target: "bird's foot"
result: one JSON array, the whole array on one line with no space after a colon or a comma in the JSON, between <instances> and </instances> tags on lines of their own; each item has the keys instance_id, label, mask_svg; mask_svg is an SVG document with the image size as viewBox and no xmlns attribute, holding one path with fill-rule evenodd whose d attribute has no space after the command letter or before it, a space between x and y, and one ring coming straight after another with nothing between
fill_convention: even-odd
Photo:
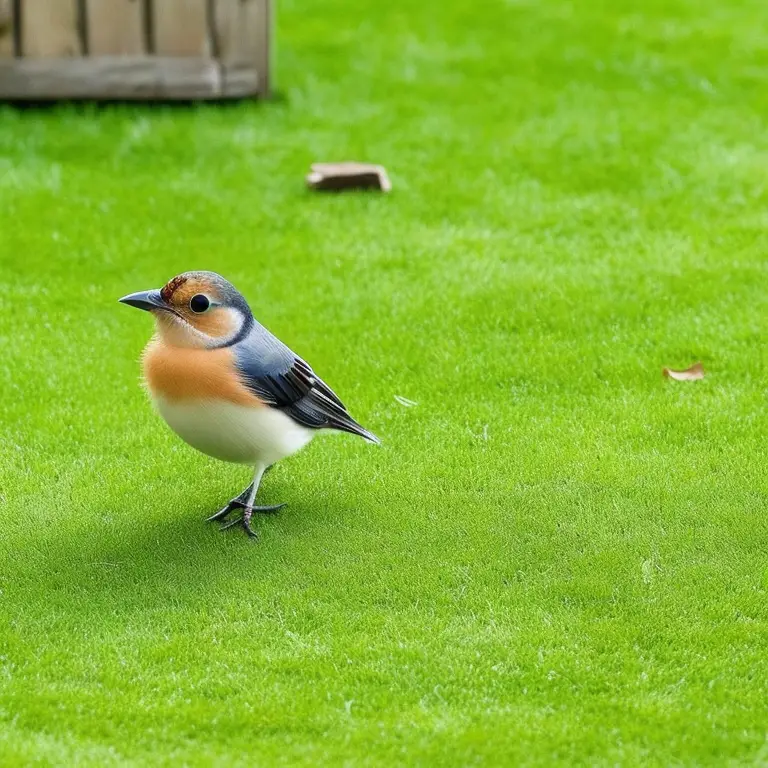
<instances>
[{"instance_id":1,"label":"bird's foot","mask_svg":"<svg viewBox=\"0 0 768 768\"><path fill-rule=\"evenodd\" d=\"M230 513L237 509L247 509L246 503L242 495L230 501L227 505L217 512L206 519L207 522L222 521L226 519ZM252 513L268 514L272 514L278 511L286 505L285 503L269 506L251 506ZM238 518L233 524L240 521Z\"/></svg>"},{"instance_id":2,"label":"bird's foot","mask_svg":"<svg viewBox=\"0 0 768 768\"><path fill-rule=\"evenodd\" d=\"M250 538L258 538L258 534L253 530L250 524L251 520L253 514L273 514L283 508L286 504L281 504L269 506L255 506L249 507L242 503L237 505L243 509L243 513L241 517L235 519L225 523L219 529L223 531L240 523Z\"/></svg>"},{"instance_id":3,"label":"bird's foot","mask_svg":"<svg viewBox=\"0 0 768 768\"><path fill-rule=\"evenodd\" d=\"M224 507L206 519L206 522L224 520L230 513L236 509L241 509L245 507L249 499L253 486L252 482L243 492L233 499ZM273 468L270 466L265 469L265 473L270 471Z\"/></svg>"},{"instance_id":4,"label":"bird's foot","mask_svg":"<svg viewBox=\"0 0 768 768\"><path fill-rule=\"evenodd\" d=\"M230 513L236 509L240 509L244 507L248 500L252 489L252 483L239 495L227 503L223 508L206 519L206 522L211 522L219 520L224 520Z\"/></svg>"}]
</instances>

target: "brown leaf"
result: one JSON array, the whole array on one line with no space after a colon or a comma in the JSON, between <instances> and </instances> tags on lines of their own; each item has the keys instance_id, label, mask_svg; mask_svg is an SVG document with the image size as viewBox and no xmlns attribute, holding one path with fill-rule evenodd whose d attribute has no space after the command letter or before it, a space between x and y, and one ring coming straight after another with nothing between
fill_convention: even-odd
<instances>
[{"instance_id":1,"label":"brown leaf","mask_svg":"<svg viewBox=\"0 0 768 768\"><path fill-rule=\"evenodd\" d=\"M697 362L686 370L676 370L668 368L663 368L663 375L677 381L694 381L703 379L706 375L701 362Z\"/></svg>"},{"instance_id":2,"label":"brown leaf","mask_svg":"<svg viewBox=\"0 0 768 768\"><path fill-rule=\"evenodd\" d=\"M339 191L347 189L375 189L385 192L391 191L391 183L384 167L380 165L351 162L342 162L340 163L316 163L311 166L311 171L306 178L307 185L312 189L323 191Z\"/></svg>"}]
</instances>

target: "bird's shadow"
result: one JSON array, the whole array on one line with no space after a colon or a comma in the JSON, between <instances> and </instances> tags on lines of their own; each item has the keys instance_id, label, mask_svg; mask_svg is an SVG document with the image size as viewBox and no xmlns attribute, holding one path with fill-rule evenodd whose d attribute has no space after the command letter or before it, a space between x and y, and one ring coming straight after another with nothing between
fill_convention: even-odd
<instances>
[{"instance_id":1,"label":"bird's shadow","mask_svg":"<svg viewBox=\"0 0 768 768\"><path fill-rule=\"evenodd\" d=\"M5 567L2 580L18 598L16 602L35 613L66 613L69 618L86 623L110 613L145 613L169 608L196 608L205 592L217 590L224 582L258 583L263 587L289 577L293 567L290 550L307 535L303 521L308 514L339 513L335 498L325 498L320 509L289 497L297 491L275 478L270 481L269 496L289 499L289 504L276 515L258 516L253 526L262 533L258 540L249 539L239 525L221 532L217 523L204 522L219 503L208 494L192 503L183 502L158 516L156 508L143 517L128 498L118 509L95 505L63 536L58 536L54 527ZM127 519L136 520L135 524L125 525Z\"/></svg>"}]
</instances>

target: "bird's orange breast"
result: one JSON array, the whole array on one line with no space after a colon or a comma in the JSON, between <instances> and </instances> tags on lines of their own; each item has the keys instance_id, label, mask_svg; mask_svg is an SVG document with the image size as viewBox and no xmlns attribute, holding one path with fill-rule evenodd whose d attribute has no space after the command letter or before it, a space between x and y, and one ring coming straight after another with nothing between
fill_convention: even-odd
<instances>
[{"instance_id":1,"label":"bird's orange breast","mask_svg":"<svg viewBox=\"0 0 768 768\"><path fill-rule=\"evenodd\" d=\"M146 383L151 393L170 401L209 400L222 400L241 405L260 406L262 402L242 383L235 366L233 353L228 349L201 349L174 347L166 344L158 337L149 343L143 354L143 370Z\"/></svg>"}]
</instances>

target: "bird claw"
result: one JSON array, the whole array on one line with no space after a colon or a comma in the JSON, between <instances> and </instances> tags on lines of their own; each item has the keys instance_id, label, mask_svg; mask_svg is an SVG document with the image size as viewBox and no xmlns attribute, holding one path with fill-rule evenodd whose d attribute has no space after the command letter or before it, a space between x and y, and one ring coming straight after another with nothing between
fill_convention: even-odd
<instances>
[{"instance_id":1,"label":"bird claw","mask_svg":"<svg viewBox=\"0 0 768 768\"><path fill-rule=\"evenodd\" d=\"M221 520L223 520L236 508L231 501L226 506L212 515L206 518L206 522L211 522Z\"/></svg>"},{"instance_id":2,"label":"bird claw","mask_svg":"<svg viewBox=\"0 0 768 768\"><path fill-rule=\"evenodd\" d=\"M267 506L258 506L248 507L241 502L234 500L229 505L209 518L207 521L222 520L236 508L243 508L243 515L229 521L225 522L220 526L219 530L224 531L237 525L241 524L248 535L252 538L258 538L257 532L252 529L250 523L253 514L274 514L287 505L284 503Z\"/></svg>"},{"instance_id":3,"label":"bird claw","mask_svg":"<svg viewBox=\"0 0 768 768\"><path fill-rule=\"evenodd\" d=\"M287 505L287 503L279 503L281 504L266 506L255 506L251 508L252 513L263 514L274 514L276 513Z\"/></svg>"},{"instance_id":4,"label":"bird claw","mask_svg":"<svg viewBox=\"0 0 768 768\"><path fill-rule=\"evenodd\" d=\"M238 496L233 499L223 508L207 518L206 522L223 521L220 530L226 530L237 525L241 524L248 535L252 538L258 538L258 534L251 528L250 523L253 514L274 514L284 507L285 503L267 506L248 506L247 502L253 486L251 485ZM237 509L243 510L243 514L234 520L226 521L229 514Z\"/></svg>"},{"instance_id":5,"label":"bird claw","mask_svg":"<svg viewBox=\"0 0 768 768\"><path fill-rule=\"evenodd\" d=\"M250 520L246 520L245 516L243 516L226 523L220 526L219 530L223 531L235 526L236 525L241 524L249 537L256 539L258 538L258 534L250 527Z\"/></svg>"},{"instance_id":6,"label":"bird claw","mask_svg":"<svg viewBox=\"0 0 768 768\"><path fill-rule=\"evenodd\" d=\"M242 493L228 502L223 508L206 519L206 522L211 522L219 520L224 520L230 513L236 509L245 507L254 484L250 484Z\"/></svg>"},{"instance_id":7,"label":"bird claw","mask_svg":"<svg viewBox=\"0 0 768 768\"><path fill-rule=\"evenodd\" d=\"M258 506L248 507L243 504L236 504L243 509L243 515L220 526L219 530L223 531L235 526L241 524L248 535L252 538L258 538L257 532L252 529L250 523L253 514L274 514L284 507L286 503L268 506Z\"/></svg>"}]
</instances>

